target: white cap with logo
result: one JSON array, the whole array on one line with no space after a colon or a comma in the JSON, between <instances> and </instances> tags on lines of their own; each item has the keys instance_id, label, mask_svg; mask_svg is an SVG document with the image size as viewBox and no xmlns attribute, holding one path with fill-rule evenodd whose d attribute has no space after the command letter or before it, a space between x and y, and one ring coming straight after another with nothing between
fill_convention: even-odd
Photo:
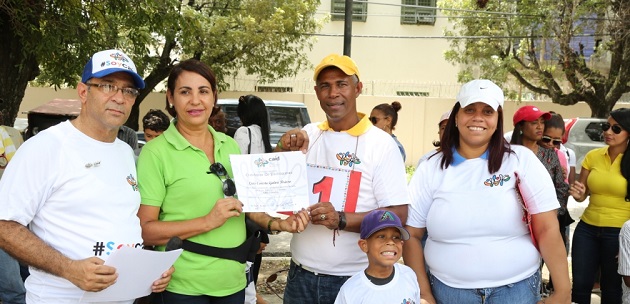
<instances>
[{"instance_id":1,"label":"white cap with logo","mask_svg":"<svg viewBox=\"0 0 630 304\"><path fill-rule=\"evenodd\" d=\"M460 90L456 98L456 100L460 105L463 108L471 104L478 102L482 102L487 104L492 107L496 111L500 106L502 107L504 103L504 95L502 89L493 82L485 79L476 79L478 80L473 80L463 85Z\"/></svg>"}]
</instances>

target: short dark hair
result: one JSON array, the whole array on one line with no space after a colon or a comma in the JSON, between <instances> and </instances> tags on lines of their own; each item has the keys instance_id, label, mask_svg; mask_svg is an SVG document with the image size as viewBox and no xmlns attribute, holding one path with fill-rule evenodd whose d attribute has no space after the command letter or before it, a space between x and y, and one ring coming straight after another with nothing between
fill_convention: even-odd
<instances>
[{"instance_id":1,"label":"short dark hair","mask_svg":"<svg viewBox=\"0 0 630 304\"><path fill-rule=\"evenodd\" d=\"M271 152L272 148L270 142L270 125L268 113L265 103L260 97L253 95L240 96L237 108L237 115L240 119L243 126L257 125L260 126L262 135L263 143L265 147L265 152Z\"/></svg>"},{"instance_id":2,"label":"short dark hair","mask_svg":"<svg viewBox=\"0 0 630 304\"><path fill-rule=\"evenodd\" d=\"M497 108L498 116L498 120L497 127L490 140L488 151L488 170L490 174L497 172L501 167L503 158L505 153L513 153L503 136L503 112L502 107ZM459 148L459 132L455 122L455 118L461 106L458 101L454 106L449 117L443 136L440 143L440 148L443 155L441 162L441 168L446 169L454 160L453 149Z\"/></svg>"},{"instance_id":3,"label":"short dark hair","mask_svg":"<svg viewBox=\"0 0 630 304\"><path fill-rule=\"evenodd\" d=\"M158 109L150 109L147 113L142 119L143 129L149 129L158 132L164 132L169 127L170 123L168 116L165 113Z\"/></svg>"},{"instance_id":4,"label":"short dark hair","mask_svg":"<svg viewBox=\"0 0 630 304\"><path fill-rule=\"evenodd\" d=\"M187 71L199 74L200 75L210 82L213 93L217 93L217 84L216 77L214 73L209 66L202 62L198 60L193 58L193 59L184 60L174 66L171 71L168 78L167 83L167 88L172 97L175 89L175 84L178 78L182 72ZM166 109L172 117L177 117L177 113L174 107L169 107L168 97L166 103ZM216 99L214 102L216 103Z\"/></svg>"}]
</instances>

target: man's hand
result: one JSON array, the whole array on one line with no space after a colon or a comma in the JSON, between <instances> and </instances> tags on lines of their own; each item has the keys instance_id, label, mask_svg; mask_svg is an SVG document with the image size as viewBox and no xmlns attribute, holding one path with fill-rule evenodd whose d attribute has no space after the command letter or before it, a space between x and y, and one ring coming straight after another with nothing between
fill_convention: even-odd
<instances>
[{"instance_id":1,"label":"man's hand","mask_svg":"<svg viewBox=\"0 0 630 304\"><path fill-rule=\"evenodd\" d=\"M171 266L167 271L162 274L160 279L154 281L151 287L152 288L152 292L157 293L164 291L168 285L172 277L172 274L175 270L175 268Z\"/></svg>"},{"instance_id":2,"label":"man's hand","mask_svg":"<svg viewBox=\"0 0 630 304\"><path fill-rule=\"evenodd\" d=\"M82 260L76 260L71 262L64 276L67 279L76 286L85 291L97 292L103 290L112 285L116 282L118 275L114 267L104 265L104 261L96 257L92 257Z\"/></svg>"},{"instance_id":3,"label":"man's hand","mask_svg":"<svg viewBox=\"0 0 630 304\"><path fill-rule=\"evenodd\" d=\"M295 232L299 233L305 230L310 220L307 210L302 210L297 213L290 216L284 220L278 222L281 231L285 231L294 233Z\"/></svg>"},{"instance_id":4,"label":"man's hand","mask_svg":"<svg viewBox=\"0 0 630 304\"><path fill-rule=\"evenodd\" d=\"M335 209L331 202L320 202L312 205L308 208L311 218L311 222L316 225L323 225L330 229L337 229L339 226L339 213Z\"/></svg>"},{"instance_id":5,"label":"man's hand","mask_svg":"<svg viewBox=\"0 0 630 304\"><path fill-rule=\"evenodd\" d=\"M278 152L283 151L301 151L306 153L309 142L308 134L304 131L296 128L296 129L291 130L282 135L274 151Z\"/></svg>"}]
</instances>

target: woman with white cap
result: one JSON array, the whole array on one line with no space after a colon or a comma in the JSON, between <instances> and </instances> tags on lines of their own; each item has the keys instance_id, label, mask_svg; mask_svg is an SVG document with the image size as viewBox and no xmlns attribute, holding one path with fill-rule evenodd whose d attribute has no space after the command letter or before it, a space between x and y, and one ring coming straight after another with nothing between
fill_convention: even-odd
<instances>
[{"instance_id":1,"label":"woman with white cap","mask_svg":"<svg viewBox=\"0 0 630 304\"><path fill-rule=\"evenodd\" d=\"M572 256L573 289L572 300L579 304L590 303L592 289L597 269L601 269L600 286L602 303L621 303L622 291L622 280L617 271L617 257L619 250L619 236L622 225L630 218L630 184L628 180L630 176L630 153L627 153L628 143L630 139L630 108L621 108L611 112L607 122L602 124L602 128L606 146L592 150L585 156L580 173L579 181L575 181L568 192L580 203L590 196L589 204L582 215L573 235Z\"/></svg>"},{"instance_id":2,"label":"woman with white cap","mask_svg":"<svg viewBox=\"0 0 630 304\"><path fill-rule=\"evenodd\" d=\"M559 207L549 176L539 160L526 147L511 146L503 139L503 91L490 80L473 80L462 87L448 121L438 154L420 165L409 184L411 201L407 223L411 238L404 244L403 259L416 272L421 289L421 297L429 303L497 303L526 304L541 303L540 288L541 275L539 268L541 256L545 259L555 284L556 291L545 303L570 303L570 287L566 254L559 231L555 208ZM517 188L527 203L533 222L532 232L539 246L539 252L533 242L527 226L523 221L523 206L517 197ZM426 230L432 231L423 251L420 241ZM431 273L426 275L424 263L425 258Z\"/></svg>"}]
</instances>

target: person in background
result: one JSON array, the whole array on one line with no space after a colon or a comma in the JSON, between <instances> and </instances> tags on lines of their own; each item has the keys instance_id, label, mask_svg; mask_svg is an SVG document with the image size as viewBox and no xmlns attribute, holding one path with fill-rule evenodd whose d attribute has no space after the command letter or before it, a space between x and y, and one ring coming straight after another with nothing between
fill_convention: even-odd
<instances>
[{"instance_id":1,"label":"person in background","mask_svg":"<svg viewBox=\"0 0 630 304\"><path fill-rule=\"evenodd\" d=\"M623 292L622 299L622 304L630 304L630 220L625 222L620 231L619 242L619 261L618 272L622 277L623 281L622 288Z\"/></svg>"},{"instance_id":2,"label":"person in background","mask_svg":"<svg viewBox=\"0 0 630 304\"><path fill-rule=\"evenodd\" d=\"M270 124L267 109L262 99L254 95L246 95L239 98L237 109L237 114L241 121L242 125L235 132L234 137L240 148L242 154L248 154L267 153L272 152L270 140Z\"/></svg>"},{"instance_id":3,"label":"person in background","mask_svg":"<svg viewBox=\"0 0 630 304\"><path fill-rule=\"evenodd\" d=\"M489 303L532 304L540 301L540 260L542 255L556 284L556 292L544 302L570 304L570 287L566 254L559 231L556 210L560 206L551 185L551 178L539 160L527 149L517 145L511 146L503 139L503 91L491 81L481 79L465 83L458 94L441 141L440 153L420 164L409 184L410 203L407 229L412 236L403 246L403 259L415 272L418 278L422 299L430 303ZM540 251L534 246L527 226L523 221L523 206L517 198L517 189L519 189L532 217L533 229ZM419 243L426 230L431 231L424 251ZM425 268L425 259L431 271L427 276Z\"/></svg>"},{"instance_id":4,"label":"person in background","mask_svg":"<svg viewBox=\"0 0 630 304\"><path fill-rule=\"evenodd\" d=\"M26 291L20 273L20 265L14 258L7 254L4 250L0 249L0 301L4 304L24 304ZM5 169L8 165L17 150L23 141L18 131L11 127L2 125L0 128L0 180ZM17 132L17 136L11 136Z\"/></svg>"},{"instance_id":5,"label":"person in background","mask_svg":"<svg viewBox=\"0 0 630 304\"><path fill-rule=\"evenodd\" d=\"M572 301L579 304L590 303L592 290L598 266L601 274L600 279L601 299L602 303L621 303L622 293L622 280L617 270L617 256L619 252L619 238L621 227L630 217L630 184L628 180L630 176L630 153L627 153L630 125L630 108L622 108L611 111L606 123L602 124L602 128L606 146L592 150L586 154L580 173L579 181L572 184L569 193L580 203L590 196L589 203L574 231L571 251L573 282Z\"/></svg>"},{"instance_id":6,"label":"person in background","mask_svg":"<svg viewBox=\"0 0 630 304\"><path fill-rule=\"evenodd\" d=\"M372 303L376 304L391 303L413 303L420 304L420 291L415 273L408 267L396 262L401 258L403 242L409 239L409 233L405 229L396 214L386 210L374 210L364 217L361 226L361 233L358 245L367 256L369 264L365 270L354 275L343 285L336 299L335 304Z\"/></svg>"},{"instance_id":7,"label":"person in background","mask_svg":"<svg viewBox=\"0 0 630 304\"><path fill-rule=\"evenodd\" d=\"M138 138L136 132L132 129L124 125L121 125L119 129L117 134L117 138L128 144L134 151L138 148Z\"/></svg>"},{"instance_id":8,"label":"person in background","mask_svg":"<svg viewBox=\"0 0 630 304\"><path fill-rule=\"evenodd\" d=\"M371 124L367 115L357 112L357 100L363 88L356 63L349 57L336 54L327 55L316 67L313 78L316 84L314 88L322 109L326 114L326 121L306 125L302 130L295 129L283 134L276 146L276 151L302 151L306 153L306 163L336 171L347 172L354 182L349 186L349 198L343 207L336 207L330 202L319 202L309 206L311 222L303 233L293 235L290 246L292 259L284 295L284 303L312 303L315 298L322 304L332 304L344 282L351 276L365 269L368 264L367 257L358 246L361 221L372 210L378 209L392 211L405 223L408 202L405 167L398 148L389 135ZM341 189L345 188L345 181L339 181Z\"/></svg>"},{"instance_id":9,"label":"person in background","mask_svg":"<svg viewBox=\"0 0 630 304\"><path fill-rule=\"evenodd\" d=\"M404 162L406 159L406 155L404 147L393 133L398 120L398 112L402 106L398 101L394 101L391 105L386 103L380 104L374 107L370 115L369 120L376 126L391 135L391 136L395 141L399 149L401 154Z\"/></svg>"},{"instance_id":10,"label":"person in background","mask_svg":"<svg viewBox=\"0 0 630 304\"><path fill-rule=\"evenodd\" d=\"M422 156L419 160L416 166L416 168L424 161L425 161L430 157L433 155L437 154L438 151L439 153L440 141L444 133L445 128L450 115L450 111L446 111L446 112L442 114L438 123L438 133L439 139L435 141L434 140L432 144L437 148L434 150L432 150Z\"/></svg>"},{"instance_id":11,"label":"person in background","mask_svg":"<svg viewBox=\"0 0 630 304\"><path fill-rule=\"evenodd\" d=\"M142 247L143 242L139 220L136 214L140 203L133 152L128 145L116 137L121 125L126 121L140 89L144 87L144 80L137 74L135 66L129 57L119 50L106 50L94 54L85 66L77 91L82 106L79 116L74 120L62 122L39 133L23 144L14 156L0 183L0 247L16 258L30 265L30 275L25 282L27 303L78 303L85 291L99 292L114 284L118 278L117 269L104 265L104 259L120 246ZM172 267L150 286L153 292L161 292L166 288L174 271ZM133 298L126 301L110 303L133 303Z\"/></svg>"},{"instance_id":12,"label":"person in background","mask_svg":"<svg viewBox=\"0 0 630 304\"><path fill-rule=\"evenodd\" d=\"M167 129L169 125L169 118L165 113L158 109L150 109L145 115L142 119L143 130L144 134L145 142L147 143L163 133ZM143 147L141 147L134 150L136 155L139 155Z\"/></svg>"},{"instance_id":13,"label":"person in background","mask_svg":"<svg viewBox=\"0 0 630 304\"><path fill-rule=\"evenodd\" d=\"M215 106L212 111L211 115L208 122L215 130L215 131L227 134L228 130L227 125L227 120L225 112L222 111L221 107Z\"/></svg>"},{"instance_id":14,"label":"person in background","mask_svg":"<svg viewBox=\"0 0 630 304\"><path fill-rule=\"evenodd\" d=\"M167 110L174 119L163 134L145 145L138 161L139 188L142 202L137 214L142 228L142 234L145 244L156 246L156 250L164 251L168 241L175 236L183 240L184 251L175 263L177 269L169 286L158 298L163 304L198 303L244 304L247 279L245 275L245 259L238 259L244 254L246 258L251 247L241 247L251 239L246 236L245 216L268 230L298 232L303 231L308 223L308 215L304 210L281 221L264 213L243 213L243 203L235 198L235 188L229 155L241 153L237 143L227 135L216 131L208 125L208 120L217 100L217 80L211 69L204 63L195 59L188 59L180 62L173 67L167 81Z\"/></svg>"}]
</instances>

